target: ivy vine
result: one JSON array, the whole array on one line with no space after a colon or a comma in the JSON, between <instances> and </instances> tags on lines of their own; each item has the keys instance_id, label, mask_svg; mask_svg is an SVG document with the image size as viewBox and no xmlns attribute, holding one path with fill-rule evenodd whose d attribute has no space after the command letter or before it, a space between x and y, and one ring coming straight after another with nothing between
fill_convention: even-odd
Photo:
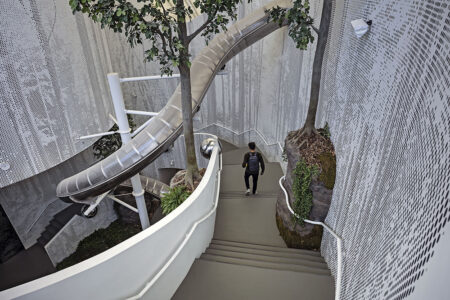
<instances>
[{"instance_id":1,"label":"ivy vine","mask_svg":"<svg viewBox=\"0 0 450 300\"><path fill-rule=\"evenodd\" d=\"M313 204L312 201L313 197L312 192L310 189L310 185L313 177L317 176L319 172L318 167L314 165L308 166L304 160L300 159L297 163L294 170L293 187L294 198L293 209L295 213L293 217L295 223L303 226L304 222L303 220L308 218Z\"/></svg>"}]
</instances>

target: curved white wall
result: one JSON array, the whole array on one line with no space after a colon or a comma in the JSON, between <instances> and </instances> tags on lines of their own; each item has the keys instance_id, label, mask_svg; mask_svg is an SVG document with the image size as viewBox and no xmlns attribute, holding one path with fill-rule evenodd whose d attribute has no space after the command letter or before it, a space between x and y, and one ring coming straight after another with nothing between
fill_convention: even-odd
<instances>
[{"instance_id":1,"label":"curved white wall","mask_svg":"<svg viewBox=\"0 0 450 300\"><path fill-rule=\"evenodd\" d=\"M219 195L221 164L221 153L217 145L212 154L203 178L196 190L175 210L154 225L110 249L100 254L78 264L58 272L5 291L0 292L1 299L121 299L170 299L188 272L194 260L202 254L209 244L213 236L216 212Z\"/></svg>"}]
</instances>

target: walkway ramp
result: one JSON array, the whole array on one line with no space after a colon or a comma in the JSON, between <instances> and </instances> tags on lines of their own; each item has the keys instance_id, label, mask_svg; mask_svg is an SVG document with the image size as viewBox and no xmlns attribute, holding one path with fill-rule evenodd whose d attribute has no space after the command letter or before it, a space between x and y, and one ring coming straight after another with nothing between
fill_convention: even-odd
<instances>
[{"instance_id":1,"label":"walkway ramp","mask_svg":"<svg viewBox=\"0 0 450 300\"><path fill-rule=\"evenodd\" d=\"M287 248L278 231L275 221L275 206L279 188L277 183L282 174L281 168L275 163L266 163L266 173L260 176L258 194L254 196L244 196L245 189L241 164L246 149L230 149L223 154L223 166L220 196L213 239L206 251L195 261L188 274L172 299L291 299L322 300L334 298L334 281L325 262L319 252Z\"/></svg>"}]
</instances>

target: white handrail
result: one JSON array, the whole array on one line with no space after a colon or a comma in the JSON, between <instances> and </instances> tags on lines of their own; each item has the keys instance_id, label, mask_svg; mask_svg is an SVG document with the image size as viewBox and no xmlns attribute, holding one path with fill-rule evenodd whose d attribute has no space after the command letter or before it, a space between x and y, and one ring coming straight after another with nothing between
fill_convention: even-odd
<instances>
[{"instance_id":1,"label":"white handrail","mask_svg":"<svg viewBox=\"0 0 450 300\"><path fill-rule=\"evenodd\" d=\"M172 75L160 75L146 76L134 77L124 78L120 78L120 82L129 82L138 81L153 80L166 79L175 78L179 78L180 76L180 74L174 74Z\"/></svg>"},{"instance_id":2,"label":"white handrail","mask_svg":"<svg viewBox=\"0 0 450 300\"><path fill-rule=\"evenodd\" d=\"M335 300L339 300L340 298L341 283L342 273L342 240L329 226L324 223L319 221L315 221L304 219L303 221L310 224L320 225L325 228L328 232L336 238L337 246L337 270L336 283L335 296ZM285 179L285 176L282 176L279 180L279 184L285 195L286 204L289 210L293 215L298 216L293 210L290 205L289 201L289 197L285 188L281 181Z\"/></svg>"},{"instance_id":3,"label":"white handrail","mask_svg":"<svg viewBox=\"0 0 450 300\"><path fill-rule=\"evenodd\" d=\"M232 133L237 136L239 136L247 133L252 131L259 135L260 138L262 139L266 146L278 146L281 151L283 151L283 147L281 146L280 142L276 142L272 143L267 142L263 135L260 133L258 129L248 129L239 133L239 132L233 130L229 128L227 128L217 123L210 123L210 124L206 126L199 129L197 130L201 131L207 129L208 127L215 126L228 131Z\"/></svg>"}]
</instances>

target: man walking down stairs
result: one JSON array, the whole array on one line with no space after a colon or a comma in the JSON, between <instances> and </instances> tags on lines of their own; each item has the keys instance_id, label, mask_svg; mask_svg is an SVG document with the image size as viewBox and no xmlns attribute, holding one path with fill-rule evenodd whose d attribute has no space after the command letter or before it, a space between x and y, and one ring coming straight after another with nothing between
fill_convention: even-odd
<instances>
[{"instance_id":1,"label":"man walking down stairs","mask_svg":"<svg viewBox=\"0 0 450 300\"><path fill-rule=\"evenodd\" d=\"M259 194L248 197L243 195L242 169L240 160L248 149L238 149L224 142L222 182L213 240L201 257L195 261L186 277L172 299L297 299L318 300L334 298L334 281L327 266L319 252L287 248L280 236L275 221L275 207L278 190L278 179L283 175L278 163L267 163L265 175L261 178L259 185Z\"/></svg>"}]
</instances>

